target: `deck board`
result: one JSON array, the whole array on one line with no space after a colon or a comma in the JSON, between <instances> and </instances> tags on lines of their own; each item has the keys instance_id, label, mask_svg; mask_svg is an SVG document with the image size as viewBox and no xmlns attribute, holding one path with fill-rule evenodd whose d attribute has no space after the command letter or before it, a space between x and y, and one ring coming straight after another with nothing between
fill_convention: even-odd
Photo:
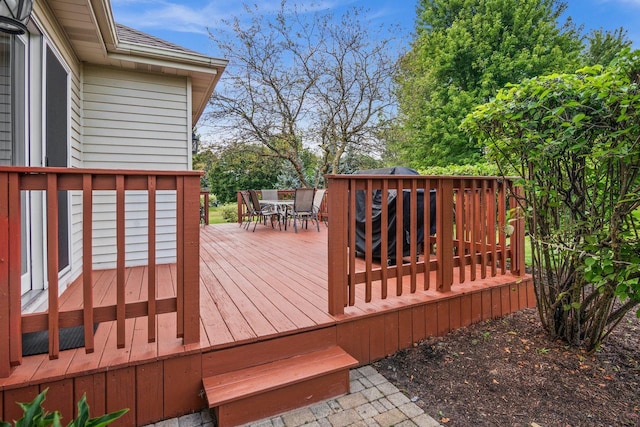
<instances>
[{"instance_id":1,"label":"deck board","mask_svg":"<svg viewBox=\"0 0 640 427\"><path fill-rule=\"evenodd\" d=\"M60 352L60 359L50 361L46 355L26 357L13 371L9 378L0 379L0 387L9 388L13 385L34 383L43 378L58 379L78 373L121 368L151 360L188 354L195 350L221 349L273 337L340 324L349 330L369 336L368 328L401 328L400 323L412 320L390 316L382 326L382 317L347 325L346 321L385 312L392 313L412 303L446 300L449 296L435 291L435 272L430 272L431 290L421 291L422 277L418 276L418 292L410 294L410 279L403 280L403 298L395 298L396 278L388 278L389 299L381 299L381 281L372 283L372 302L364 305L365 285L357 285L356 294L357 306L345 308L345 314L335 317L328 314L327 278L328 274L327 229L323 224L318 232L314 226L294 233L293 227L283 231L259 224L254 232L232 224L201 226L200 265L200 343L185 346L176 334L176 313L167 313L156 316L156 342L148 342L148 322L146 317L126 320L125 348L119 350L116 345L116 322L101 323L95 334L95 352L87 354L83 348ZM93 271L94 305L101 306L116 303L116 270ZM126 269L126 302L146 301L148 272L146 265ZM176 296L176 264L157 266L157 298L167 298ZM476 321L481 314L504 311L505 307L493 307L491 291L483 291L483 296L474 293L467 310L470 321ZM515 279L509 274L469 283L470 271L465 276L468 280L461 284L455 274L453 289L458 294L485 289L496 283L506 283ZM61 311L82 307L82 281L79 277L60 298ZM436 324L414 324L412 335L403 340L423 337L450 327L449 323ZM373 347L381 354L397 347L397 343L386 343L382 341ZM501 304L526 299L527 295L500 295ZM417 310L437 310L436 303L428 308L422 307ZM425 314L425 318L438 318L435 312ZM478 266L475 273L480 276L482 269Z\"/></svg>"}]
</instances>

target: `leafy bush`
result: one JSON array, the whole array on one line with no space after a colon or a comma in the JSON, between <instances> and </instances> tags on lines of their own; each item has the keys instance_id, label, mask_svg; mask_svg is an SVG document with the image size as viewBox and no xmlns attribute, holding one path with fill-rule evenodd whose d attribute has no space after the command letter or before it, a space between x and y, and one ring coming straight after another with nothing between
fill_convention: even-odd
<instances>
[{"instance_id":1,"label":"leafy bush","mask_svg":"<svg viewBox=\"0 0 640 427\"><path fill-rule=\"evenodd\" d=\"M428 167L418 170L423 175L448 176L496 176L500 174L500 171L496 164L482 163L476 163L478 164L458 165L450 165L445 167L435 166Z\"/></svg>"},{"instance_id":2,"label":"leafy bush","mask_svg":"<svg viewBox=\"0 0 640 427\"><path fill-rule=\"evenodd\" d=\"M48 389L44 389L31 403L17 403L24 411L22 418L14 422L15 427L62 427L61 420L61 416L58 411L51 413L44 411L41 403L45 400ZM123 409L116 412L93 418L89 418L89 407L86 401L86 394L77 402L78 410L78 417L70 422L66 427L102 427L111 423L126 413L129 409ZM0 427L11 427L11 423L0 421Z\"/></svg>"},{"instance_id":3,"label":"leafy bush","mask_svg":"<svg viewBox=\"0 0 640 427\"><path fill-rule=\"evenodd\" d=\"M640 304L640 236L637 213L640 203L640 52L626 50L608 67L595 66L581 69L574 74L559 74L531 79L500 92L495 100L479 107L464 123L466 130L487 137L490 153L504 170L518 171L525 194L523 199L531 241L537 304L543 325L552 336L595 350L626 313Z\"/></svg>"},{"instance_id":4,"label":"leafy bush","mask_svg":"<svg viewBox=\"0 0 640 427\"><path fill-rule=\"evenodd\" d=\"M225 205L221 208L222 218L227 222L234 223L232 222L237 222L238 218L238 216L237 205L233 204L229 204Z\"/></svg>"}]
</instances>

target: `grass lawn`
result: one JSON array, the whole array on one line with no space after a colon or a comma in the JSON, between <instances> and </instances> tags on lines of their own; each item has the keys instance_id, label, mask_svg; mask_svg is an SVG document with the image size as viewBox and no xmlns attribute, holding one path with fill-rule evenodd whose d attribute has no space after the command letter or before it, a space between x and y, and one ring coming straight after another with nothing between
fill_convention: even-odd
<instances>
[{"instance_id":1,"label":"grass lawn","mask_svg":"<svg viewBox=\"0 0 640 427\"><path fill-rule=\"evenodd\" d=\"M217 224L231 222L236 222L236 219L230 220L225 219L224 214L224 210L235 210L238 208L234 202L229 204L221 205L214 207L213 206L209 208L209 224Z\"/></svg>"}]
</instances>

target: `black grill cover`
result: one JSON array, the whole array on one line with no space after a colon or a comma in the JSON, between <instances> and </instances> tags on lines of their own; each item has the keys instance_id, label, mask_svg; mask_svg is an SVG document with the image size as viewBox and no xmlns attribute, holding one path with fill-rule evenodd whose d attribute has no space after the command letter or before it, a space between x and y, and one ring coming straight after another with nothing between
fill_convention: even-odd
<instances>
[{"instance_id":1,"label":"black grill cover","mask_svg":"<svg viewBox=\"0 0 640 427\"><path fill-rule=\"evenodd\" d=\"M365 224L367 216L372 218L372 257L379 260L381 256L381 237L382 229L381 216L382 190L373 190L372 211L366 213L366 196L364 191L358 190L356 194L356 254L361 257L365 255ZM396 253L396 227L397 219L396 204L397 190L388 190L388 222L386 229L388 240L388 251L389 263L394 264ZM404 190L403 195L403 256L410 256L410 190ZM414 169L398 166L394 167L359 171L355 174L388 175L420 175ZM422 220L424 213L424 190L419 188L417 196L417 215L418 219L417 244L424 243L424 228ZM435 234L436 221L436 203L435 190L430 190L430 235Z\"/></svg>"}]
</instances>

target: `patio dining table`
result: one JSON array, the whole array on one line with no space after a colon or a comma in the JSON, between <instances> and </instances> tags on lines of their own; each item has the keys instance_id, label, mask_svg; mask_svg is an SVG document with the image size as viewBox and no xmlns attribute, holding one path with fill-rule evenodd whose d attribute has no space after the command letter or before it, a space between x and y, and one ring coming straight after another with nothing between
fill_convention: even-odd
<instances>
[{"instance_id":1,"label":"patio dining table","mask_svg":"<svg viewBox=\"0 0 640 427\"><path fill-rule=\"evenodd\" d=\"M262 199L260 201L260 205L264 207L265 206L275 206L276 209L283 221L286 221L288 209L294 205L294 200L288 199L290 200ZM285 228L286 230L286 225Z\"/></svg>"}]
</instances>

